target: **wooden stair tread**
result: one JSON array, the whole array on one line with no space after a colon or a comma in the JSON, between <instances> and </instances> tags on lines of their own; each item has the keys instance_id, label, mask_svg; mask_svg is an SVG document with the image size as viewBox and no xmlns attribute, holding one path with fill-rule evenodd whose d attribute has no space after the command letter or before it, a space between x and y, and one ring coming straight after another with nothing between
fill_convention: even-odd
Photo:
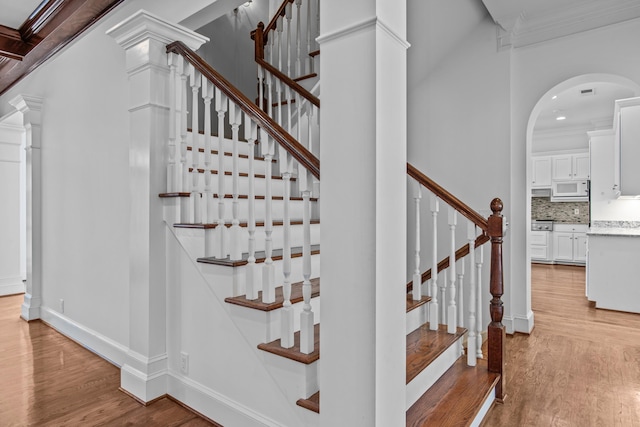
<instances>
[{"instance_id":1,"label":"wooden stair tread","mask_svg":"<svg viewBox=\"0 0 640 427\"><path fill-rule=\"evenodd\" d=\"M420 300L413 300L413 298L411 294L407 294L406 303L406 311L407 313L431 301L432 298L428 296L422 296Z\"/></svg>"},{"instance_id":2,"label":"wooden stair tread","mask_svg":"<svg viewBox=\"0 0 640 427\"><path fill-rule=\"evenodd\" d=\"M439 325L438 330L434 331L429 329L429 324L427 323L406 336L406 383L408 383L413 379L466 332L466 328L457 328L456 334L448 334L446 325Z\"/></svg>"},{"instance_id":3,"label":"wooden stair tread","mask_svg":"<svg viewBox=\"0 0 640 427\"><path fill-rule=\"evenodd\" d=\"M248 253L242 253L242 259L238 260L230 260L228 255L226 258L220 259L212 257L197 258L197 262L224 266L235 267L245 265L247 264L248 257ZM302 257L302 247L291 247L291 257L294 258ZM255 255L256 259L256 263L262 263L266 260L265 251L256 251ZM272 251L272 258L274 261L281 260L283 251L282 249L277 249ZM320 253L320 245L311 245L311 255L316 255Z\"/></svg>"},{"instance_id":4,"label":"wooden stair tread","mask_svg":"<svg viewBox=\"0 0 640 427\"><path fill-rule=\"evenodd\" d=\"M320 325L316 324L314 327L314 349L312 353L306 354L300 352L300 331L294 333L294 346L289 349L281 348L280 339L267 343L259 344L257 348L304 364L310 364L318 360L320 355L319 345L320 329Z\"/></svg>"},{"instance_id":5,"label":"wooden stair tread","mask_svg":"<svg viewBox=\"0 0 640 427\"><path fill-rule=\"evenodd\" d=\"M173 225L176 228L204 229L214 229L219 225L216 223L177 223ZM280 220L273 220L273 226L284 226L284 221ZM299 220L291 220L290 223L292 225L303 225L303 221ZM248 227L248 221L241 221L239 224L240 227L244 228ZM256 227L264 227L265 224L264 221L256 221ZM320 220L315 219L310 221L310 225L320 224ZM232 223L227 221L224 225L228 228L232 226Z\"/></svg>"},{"instance_id":6,"label":"wooden stair tread","mask_svg":"<svg viewBox=\"0 0 640 427\"><path fill-rule=\"evenodd\" d=\"M190 197L191 193L189 192L169 192L167 193L160 193L158 197L162 198ZM292 201L303 201L303 197L290 197L289 200ZM263 195L255 195L255 200L263 200L267 197ZM284 200L284 196L272 196L272 200ZM237 196L240 199L248 199L249 195L242 194ZM226 199L232 199L234 195L230 194L225 194L224 197ZM310 200L312 202L316 202L320 199L311 197ZM217 193L213 193L212 196L217 199ZM198 194L202 196L202 192Z\"/></svg>"},{"instance_id":7,"label":"wooden stair tread","mask_svg":"<svg viewBox=\"0 0 640 427\"><path fill-rule=\"evenodd\" d=\"M262 174L255 173L253 178L262 179L266 179L266 175ZM280 180L285 179L280 175L272 175L271 179ZM237 174L240 177L249 177L249 173L241 172ZM225 171L224 176L231 176L233 175L232 171ZM213 169L209 172L214 175L218 175L218 170ZM205 173L205 169L198 168L198 173ZM294 176L289 179L293 182L297 180ZM193 168L191 166L189 169L189 173L193 172Z\"/></svg>"},{"instance_id":8,"label":"wooden stair tread","mask_svg":"<svg viewBox=\"0 0 640 427\"><path fill-rule=\"evenodd\" d=\"M308 53L309 56L314 57L320 54L320 50L319 49Z\"/></svg>"},{"instance_id":9,"label":"wooden stair tread","mask_svg":"<svg viewBox=\"0 0 640 427\"><path fill-rule=\"evenodd\" d=\"M249 142L247 140L242 138L238 138L238 142L242 142L245 143ZM187 132L189 133L193 133L193 129L191 127L187 127ZM218 133L212 132L211 135L213 137L218 137ZM204 135L204 130L198 130L198 134L203 135ZM232 140L232 138L231 137L223 136L223 139ZM260 141L256 140L255 142L257 143Z\"/></svg>"},{"instance_id":10,"label":"wooden stair tread","mask_svg":"<svg viewBox=\"0 0 640 427\"><path fill-rule=\"evenodd\" d=\"M303 75L293 79L296 82L312 78L317 77L318 74L316 73L308 73L310 74Z\"/></svg>"},{"instance_id":11,"label":"wooden stair tread","mask_svg":"<svg viewBox=\"0 0 640 427\"><path fill-rule=\"evenodd\" d=\"M319 413L320 411L319 407L320 401L320 393L319 391L314 394L308 398L304 399L298 399L296 403L297 405L314 412Z\"/></svg>"},{"instance_id":12,"label":"wooden stair tread","mask_svg":"<svg viewBox=\"0 0 640 427\"><path fill-rule=\"evenodd\" d=\"M283 100L279 102L276 102L278 101L272 103L272 107L277 107L281 105L286 105L290 103L292 104L296 103L296 100L294 99L290 99L292 100Z\"/></svg>"},{"instance_id":13,"label":"wooden stair tread","mask_svg":"<svg viewBox=\"0 0 640 427\"><path fill-rule=\"evenodd\" d=\"M283 287L280 286L275 289L275 302L271 303L266 303L262 302L262 291L258 291L258 299L254 300L248 300L245 295L225 298L225 302L262 311L271 311L282 307L284 302L283 291ZM303 301L303 297L302 288L303 282L292 283L290 302L293 304ZM320 278L314 278L310 280L312 288L311 295L312 298L320 295Z\"/></svg>"},{"instance_id":14,"label":"wooden stair tread","mask_svg":"<svg viewBox=\"0 0 640 427\"><path fill-rule=\"evenodd\" d=\"M471 424L485 400L498 381L500 374L489 372L485 360L479 359L476 367L467 367L465 358L461 357L456 362L439 380L408 409L406 416L406 426L411 427L432 426L449 427L467 426Z\"/></svg>"}]
</instances>

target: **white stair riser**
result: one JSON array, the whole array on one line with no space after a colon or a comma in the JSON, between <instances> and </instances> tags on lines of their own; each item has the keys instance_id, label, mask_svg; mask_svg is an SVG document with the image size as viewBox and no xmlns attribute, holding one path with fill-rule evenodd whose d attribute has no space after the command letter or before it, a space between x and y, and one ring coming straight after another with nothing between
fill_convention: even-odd
<instances>
[{"instance_id":1,"label":"white stair riser","mask_svg":"<svg viewBox=\"0 0 640 427\"><path fill-rule=\"evenodd\" d=\"M406 333L407 335L414 331L424 324L428 321L428 304L423 304L423 305L407 313L406 320Z\"/></svg>"},{"instance_id":2,"label":"white stair riser","mask_svg":"<svg viewBox=\"0 0 640 427\"><path fill-rule=\"evenodd\" d=\"M249 154L249 144L243 141L238 141L237 146L238 154L247 155ZM232 154L233 146L233 140L225 138L223 140L224 151ZM218 146L218 136L211 136L211 149L217 151L219 147ZM197 143L199 148L204 148L204 134L198 134ZM190 131L187 135L187 145L193 147L192 140L192 134ZM180 147L180 141L179 137L175 144ZM200 155L202 156L205 154L201 152ZM177 160L181 159L178 155Z\"/></svg>"},{"instance_id":3,"label":"white stair riser","mask_svg":"<svg viewBox=\"0 0 640 427\"><path fill-rule=\"evenodd\" d=\"M249 195L249 176L238 176L238 195ZM256 196L262 196L266 195L266 178L255 178L254 185L254 191ZM284 196L284 180L280 179L272 179L272 196ZM224 190L225 194L232 194L233 188L233 177L225 174L224 179ZM204 195L205 187L205 178L204 173L198 173L196 186L196 190ZM213 174L211 177L211 190L212 194L218 194L218 183L219 175ZM187 181L188 185L186 189L188 192L192 192L193 180L193 173L190 173ZM299 197L299 193L295 181L291 181L292 196Z\"/></svg>"},{"instance_id":4,"label":"white stair riser","mask_svg":"<svg viewBox=\"0 0 640 427\"><path fill-rule=\"evenodd\" d=\"M279 309L267 312L232 304L227 304L228 310L234 321L250 344L257 346L259 344L273 341L277 339L281 338L281 310ZM300 302L293 304L294 312L294 331L300 331L300 313L302 312L304 303ZM316 297L311 299L312 310L314 314L314 323L317 324L320 320L320 298Z\"/></svg>"},{"instance_id":5,"label":"white stair riser","mask_svg":"<svg viewBox=\"0 0 640 427\"><path fill-rule=\"evenodd\" d=\"M227 297L245 295L246 277L246 265L237 267L231 267L202 263L198 263L202 273L210 285L212 289L221 300ZM303 257L299 257L291 259L291 283L299 282L303 280L302 270L303 266ZM320 274L320 254L311 256L311 277L318 277ZM275 282L276 286L280 286L283 280L282 267L282 260L273 262L275 273ZM264 263L257 264L259 271L261 275Z\"/></svg>"},{"instance_id":6,"label":"white stair riser","mask_svg":"<svg viewBox=\"0 0 640 427\"><path fill-rule=\"evenodd\" d=\"M461 353L461 337L456 342L449 347L412 380L406 386L406 411L456 362Z\"/></svg>"},{"instance_id":7,"label":"white stair riser","mask_svg":"<svg viewBox=\"0 0 640 427\"><path fill-rule=\"evenodd\" d=\"M290 200L290 217L292 221L303 219L303 200ZM284 215L284 200L272 200L272 218L277 219L282 219ZM256 221L266 218L266 200L258 198L255 202L255 215ZM244 199L239 199L239 220L242 222L248 220L249 214L249 209L248 200ZM232 217L232 212L233 200L228 198L223 199L225 206L225 220L231 223ZM317 201L311 201L311 219L319 219L319 206ZM218 200L212 197L209 205L213 206L213 213L214 223L217 222L218 212ZM203 211L202 216L202 222L207 224L208 220L204 215L206 198L201 198L201 206ZM181 198L180 203L193 203L187 198ZM192 217L190 221L181 219L175 222L193 223ZM190 213L193 210L189 209Z\"/></svg>"},{"instance_id":8,"label":"white stair riser","mask_svg":"<svg viewBox=\"0 0 640 427\"><path fill-rule=\"evenodd\" d=\"M175 228L175 232L183 245L194 258L207 257L214 255L206 252L206 248L213 244L213 240L216 232L215 229L209 229ZM284 245L284 226L274 226L272 235L273 249L282 249ZM302 246L303 238L303 225L291 225L291 247ZM264 227L257 227L255 235L255 251L261 251L265 249L265 234ZM240 233L241 239L240 241L242 253L248 253L248 245L249 233L247 227L241 227ZM320 244L320 224L311 224L311 245ZM228 227L225 232L227 247L229 247L229 239L230 233Z\"/></svg>"},{"instance_id":9,"label":"white stair riser","mask_svg":"<svg viewBox=\"0 0 640 427\"><path fill-rule=\"evenodd\" d=\"M249 173L249 159L246 157L238 157L238 167L240 173ZM265 172L265 163L263 160L254 158L254 173L266 175ZM224 171L232 171L233 167L233 157L224 155ZM212 154L209 169L215 170L219 170L219 160L217 154ZM198 159L198 168L203 169L205 168L204 159L204 153L200 153ZM187 167L193 167L192 156L192 152L188 150L187 157ZM271 169L273 175L276 170L275 166L278 162L274 162Z\"/></svg>"}]
</instances>

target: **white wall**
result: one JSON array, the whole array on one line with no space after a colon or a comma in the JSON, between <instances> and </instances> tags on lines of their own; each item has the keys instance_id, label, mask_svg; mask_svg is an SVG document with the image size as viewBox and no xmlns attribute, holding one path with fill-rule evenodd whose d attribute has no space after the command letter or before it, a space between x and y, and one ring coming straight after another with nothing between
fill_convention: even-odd
<instances>
[{"instance_id":1,"label":"white wall","mask_svg":"<svg viewBox=\"0 0 640 427\"><path fill-rule=\"evenodd\" d=\"M22 160L24 133L24 129L21 125L21 114L16 112L12 115L0 118L0 237L0 288L0 296L24 292L24 285L22 281L22 264L26 250L22 244L22 229L20 220L21 210L21 182Z\"/></svg>"},{"instance_id":2,"label":"white wall","mask_svg":"<svg viewBox=\"0 0 640 427\"><path fill-rule=\"evenodd\" d=\"M473 208L486 216L490 215L489 204L494 197L500 197L505 205L504 215L511 218L510 187L509 94L510 86L509 51L496 52L495 27L491 19L486 15L478 21L467 19L475 27L464 29L466 35L424 76L414 69L409 72L413 85L408 92L408 161ZM448 255L449 245L446 233L447 207L441 206L441 222L445 225L439 229L439 260ZM427 242L430 219L428 197L423 199L423 245ZM484 249L485 261L483 298L488 301L489 244ZM420 29L409 26L409 34L414 36L408 56L421 54L411 51L420 47L413 42L415 38L425 36ZM505 241L505 280L508 287L509 256L508 245L513 244L511 234ZM459 217L460 237L457 246L461 246L466 233L466 221ZM431 249L423 246L422 265L430 267ZM413 268L413 245L408 248L410 272ZM468 2L467 13L477 15L474 5ZM484 328L488 323L488 302L483 318ZM411 206L409 218L410 229L414 221ZM409 2L409 16L413 12ZM411 236L408 244L414 245Z\"/></svg>"},{"instance_id":3,"label":"white wall","mask_svg":"<svg viewBox=\"0 0 640 427\"><path fill-rule=\"evenodd\" d=\"M129 219L129 121L127 83L123 50L113 39L105 34L106 30L142 8L175 22L186 18L213 1L202 0L185 2L135 0L124 3L109 14L106 18L0 97L0 116L12 111L8 101L20 93L44 98L42 126L43 238L43 305L45 310L60 311L59 299L64 299L64 317L111 341L122 344L128 344Z\"/></svg>"}]
</instances>

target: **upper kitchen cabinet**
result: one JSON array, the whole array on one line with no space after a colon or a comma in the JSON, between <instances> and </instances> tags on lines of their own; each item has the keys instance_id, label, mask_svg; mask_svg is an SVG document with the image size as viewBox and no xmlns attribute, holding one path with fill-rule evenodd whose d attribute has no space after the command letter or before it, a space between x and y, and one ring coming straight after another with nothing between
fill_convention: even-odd
<instances>
[{"instance_id":1,"label":"upper kitchen cabinet","mask_svg":"<svg viewBox=\"0 0 640 427\"><path fill-rule=\"evenodd\" d=\"M547 156L541 156L537 157L532 157L532 188L550 188L552 182L551 175L552 177L551 166L551 157Z\"/></svg>"},{"instance_id":2,"label":"upper kitchen cabinet","mask_svg":"<svg viewBox=\"0 0 640 427\"><path fill-rule=\"evenodd\" d=\"M552 156L552 174L553 180L559 181L562 180L585 180L589 179L589 172L590 168L589 157L589 152L585 153L567 154Z\"/></svg>"},{"instance_id":3,"label":"upper kitchen cabinet","mask_svg":"<svg viewBox=\"0 0 640 427\"><path fill-rule=\"evenodd\" d=\"M640 159L640 97L618 100L615 102L614 125L615 129L614 158L614 189L619 196L636 196L640 195L640 169L638 166Z\"/></svg>"}]
</instances>

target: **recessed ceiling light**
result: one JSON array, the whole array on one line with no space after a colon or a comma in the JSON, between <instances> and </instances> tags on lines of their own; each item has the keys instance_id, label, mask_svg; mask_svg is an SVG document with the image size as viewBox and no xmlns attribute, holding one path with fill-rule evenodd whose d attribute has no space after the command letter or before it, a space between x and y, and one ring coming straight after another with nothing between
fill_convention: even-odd
<instances>
[{"instance_id":1,"label":"recessed ceiling light","mask_svg":"<svg viewBox=\"0 0 640 427\"><path fill-rule=\"evenodd\" d=\"M566 117L564 116L557 116L556 119L557 121L561 121L566 119Z\"/></svg>"},{"instance_id":2,"label":"recessed ceiling light","mask_svg":"<svg viewBox=\"0 0 640 427\"><path fill-rule=\"evenodd\" d=\"M559 96L556 95L552 96L551 100L552 99L553 100L557 99L557 97Z\"/></svg>"}]
</instances>

